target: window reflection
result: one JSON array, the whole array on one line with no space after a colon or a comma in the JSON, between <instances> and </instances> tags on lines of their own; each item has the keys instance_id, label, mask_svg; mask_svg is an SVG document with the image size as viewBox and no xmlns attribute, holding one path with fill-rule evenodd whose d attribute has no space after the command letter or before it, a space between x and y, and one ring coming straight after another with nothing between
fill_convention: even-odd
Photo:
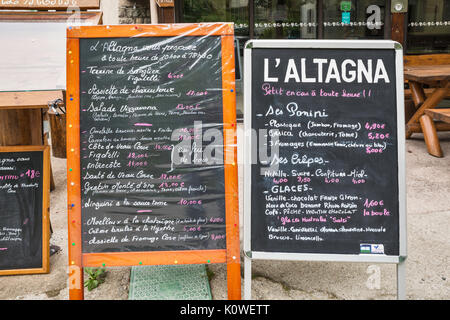
<instances>
[{"instance_id":1,"label":"window reflection","mask_svg":"<svg viewBox=\"0 0 450 320\"><path fill-rule=\"evenodd\" d=\"M323 13L324 39L382 39L384 36L384 21L386 6L386 0L354 0L350 1L332 0L323 1ZM350 15L350 21L343 19L343 12L345 12L341 6L342 2L351 3Z\"/></svg>"},{"instance_id":2,"label":"window reflection","mask_svg":"<svg viewBox=\"0 0 450 320\"><path fill-rule=\"evenodd\" d=\"M242 36L249 37L249 12L248 8L249 4L249 0L184 0L183 22L235 22L235 32L236 36Z\"/></svg>"},{"instance_id":3,"label":"window reflection","mask_svg":"<svg viewBox=\"0 0 450 320\"><path fill-rule=\"evenodd\" d=\"M245 42L251 37L250 30L254 30L253 38L282 39L313 39L322 37L326 39L382 39L389 36L391 30L385 30L385 14L390 18L389 0L324 0L320 2L316 0L182 0L183 22L235 22L235 35L239 40L242 48ZM407 54L422 53L450 53L450 0L409 0L406 41L406 50ZM250 17L250 6L253 6L254 17ZM251 29L250 23L255 23Z\"/></svg>"},{"instance_id":4,"label":"window reflection","mask_svg":"<svg viewBox=\"0 0 450 320\"><path fill-rule=\"evenodd\" d=\"M407 48L407 53L446 53L450 52L450 1L446 0L409 0Z\"/></svg>"},{"instance_id":5,"label":"window reflection","mask_svg":"<svg viewBox=\"0 0 450 320\"><path fill-rule=\"evenodd\" d=\"M317 32L317 21L316 0L254 0L255 24L254 28L255 38L295 39L310 38L316 38Z\"/></svg>"}]
</instances>

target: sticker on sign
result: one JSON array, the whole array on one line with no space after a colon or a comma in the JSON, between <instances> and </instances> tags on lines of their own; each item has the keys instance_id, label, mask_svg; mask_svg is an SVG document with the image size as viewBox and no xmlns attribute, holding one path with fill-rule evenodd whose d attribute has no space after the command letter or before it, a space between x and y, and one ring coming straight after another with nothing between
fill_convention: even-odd
<instances>
[{"instance_id":1,"label":"sticker on sign","mask_svg":"<svg viewBox=\"0 0 450 320\"><path fill-rule=\"evenodd\" d=\"M382 244L360 244L360 253L363 254L384 254L384 245Z\"/></svg>"}]
</instances>

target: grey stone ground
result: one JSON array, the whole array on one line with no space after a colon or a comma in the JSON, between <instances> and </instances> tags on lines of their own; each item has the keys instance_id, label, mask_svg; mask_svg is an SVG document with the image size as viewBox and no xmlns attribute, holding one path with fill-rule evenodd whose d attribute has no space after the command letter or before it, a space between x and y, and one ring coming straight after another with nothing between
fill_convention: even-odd
<instances>
[{"instance_id":1,"label":"grey stone ground","mask_svg":"<svg viewBox=\"0 0 450 320\"><path fill-rule=\"evenodd\" d=\"M418 134L406 142L407 152L407 206L408 250L406 287L408 299L450 299L450 139L450 133L439 133L440 138L445 157L440 159L431 156L427 153L422 134ZM295 262L257 261L253 263L253 299L396 299L396 265L377 265L350 263ZM54 232L51 242L62 247L62 251L51 257L51 273L47 275L13 276L0 277L0 299L68 299L67 278L67 260L66 175L66 160L53 158L52 162L57 188L51 195L51 219ZM109 299L114 300L127 299L129 282L130 268L110 268L105 283L91 292L85 291L85 299ZM226 299L226 265L209 265L213 299ZM372 269L380 273L380 288L369 289L367 285ZM240 191L242 195L242 167L240 163ZM240 207L242 208L242 197L240 197Z\"/></svg>"}]
</instances>

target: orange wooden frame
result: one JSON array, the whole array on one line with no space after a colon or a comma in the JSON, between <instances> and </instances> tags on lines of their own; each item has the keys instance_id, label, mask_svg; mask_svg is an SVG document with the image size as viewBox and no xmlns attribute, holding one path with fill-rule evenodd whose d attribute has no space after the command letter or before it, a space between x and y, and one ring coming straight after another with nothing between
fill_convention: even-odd
<instances>
[{"instance_id":1,"label":"orange wooden frame","mask_svg":"<svg viewBox=\"0 0 450 320\"><path fill-rule=\"evenodd\" d=\"M230 23L202 23L198 24L92 26L69 29L67 36L67 134L68 201L69 281L69 299L78 300L84 298L83 281L83 267L189 264L227 263L228 298L232 300L241 299L240 255L238 189L237 158L236 114L234 50L234 25ZM225 163L224 167L225 177L226 227L226 249L218 250L207 250L147 252L83 253L81 244L81 219L80 132L79 43L79 38L137 37L168 36L221 36L222 54L223 117L225 149Z\"/></svg>"},{"instance_id":2,"label":"orange wooden frame","mask_svg":"<svg viewBox=\"0 0 450 320\"><path fill-rule=\"evenodd\" d=\"M42 188L43 192L42 197L43 197L42 208L42 267L40 268L24 269L0 270L0 275L13 275L36 274L42 274L49 273L50 267L50 263L49 259L50 253L50 146L14 146L12 147L0 147L0 153L11 153L37 151L42 152L43 160L43 165Z\"/></svg>"}]
</instances>

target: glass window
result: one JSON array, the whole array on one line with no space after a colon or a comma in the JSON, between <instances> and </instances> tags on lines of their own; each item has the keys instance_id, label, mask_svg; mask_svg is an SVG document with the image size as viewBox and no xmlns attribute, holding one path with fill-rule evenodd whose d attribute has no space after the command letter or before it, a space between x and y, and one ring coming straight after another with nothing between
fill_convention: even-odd
<instances>
[{"instance_id":1,"label":"glass window","mask_svg":"<svg viewBox=\"0 0 450 320\"><path fill-rule=\"evenodd\" d=\"M235 35L240 36L249 37L249 0L184 0L183 15L183 22L235 22Z\"/></svg>"},{"instance_id":2,"label":"glass window","mask_svg":"<svg viewBox=\"0 0 450 320\"><path fill-rule=\"evenodd\" d=\"M384 21L386 6L386 0L354 0L350 1L332 0L327 0L323 2L323 26L325 39L380 39L384 38Z\"/></svg>"},{"instance_id":3,"label":"glass window","mask_svg":"<svg viewBox=\"0 0 450 320\"><path fill-rule=\"evenodd\" d=\"M255 16L254 21L255 25L254 28L255 38L295 39L310 38L316 38L317 34L317 21L316 0L254 0L254 8Z\"/></svg>"},{"instance_id":4,"label":"glass window","mask_svg":"<svg viewBox=\"0 0 450 320\"><path fill-rule=\"evenodd\" d=\"M450 53L450 0L409 0L408 17L407 42L407 53L411 54L418 53Z\"/></svg>"}]
</instances>

